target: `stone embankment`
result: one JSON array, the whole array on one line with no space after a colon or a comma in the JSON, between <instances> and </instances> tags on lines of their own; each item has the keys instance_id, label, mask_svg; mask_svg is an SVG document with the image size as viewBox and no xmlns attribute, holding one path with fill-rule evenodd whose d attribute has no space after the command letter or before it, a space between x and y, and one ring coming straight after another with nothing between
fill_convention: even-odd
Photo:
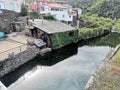
<instances>
[{"instance_id":1,"label":"stone embankment","mask_svg":"<svg viewBox=\"0 0 120 90\"><path fill-rule=\"evenodd\" d=\"M111 62L113 62L114 58L114 57L120 48L120 45L118 45L115 49L108 54L108 55L103 61L96 71L91 77L85 87L84 90L120 90L118 89L111 89L114 88L116 81L118 82L117 78L119 78L116 74L118 73L115 72L115 75L111 68L112 66ZM120 84L118 83L115 85ZM111 80L112 78L113 80L114 81ZM115 88L117 88L116 86Z\"/></svg>"},{"instance_id":2,"label":"stone embankment","mask_svg":"<svg viewBox=\"0 0 120 90\"><path fill-rule=\"evenodd\" d=\"M40 50L41 49L34 47L36 46L30 46L32 47L28 47L25 51L13 56L6 59L0 62L0 77L1 77L6 74L12 71L15 71L13 70L19 67L25 63L31 60L37 56L38 55L44 55L46 53L51 51L51 49L49 48L42 49Z\"/></svg>"}]
</instances>

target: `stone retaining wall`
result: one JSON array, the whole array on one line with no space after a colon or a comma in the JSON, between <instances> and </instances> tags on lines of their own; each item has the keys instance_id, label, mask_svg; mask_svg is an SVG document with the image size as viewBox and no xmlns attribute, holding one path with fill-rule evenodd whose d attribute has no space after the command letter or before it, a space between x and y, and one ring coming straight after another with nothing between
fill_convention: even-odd
<instances>
[{"instance_id":1,"label":"stone retaining wall","mask_svg":"<svg viewBox=\"0 0 120 90\"><path fill-rule=\"evenodd\" d=\"M42 55L47 52L51 51L51 49L50 48L46 48L41 50L38 49L40 48L37 48L33 46L34 47L30 47L25 51L18 54L13 57L5 59L5 60L0 62L0 77L1 77L6 74L12 71L25 63L31 60L37 56L37 54L42 54Z\"/></svg>"},{"instance_id":2,"label":"stone retaining wall","mask_svg":"<svg viewBox=\"0 0 120 90\"><path fill-rule=\"evenodd\" d=\"M96 77L98 73L99 71L100 73L100 71L103 67L104 66L105 66L108 61L111 60L120 48L120 45L119 45L114 49L116 50L112 51L108 54L111 54L105 58L101 64L97 69L96 71L91 77L85 87L84 90L94 90L90 87L92 87L93 84L94 86L94 80L98 79ZM99 80L98 83L100 83ZM95 90L96 90L96 89L95 88Z\"/></svg>"}]
</instances>

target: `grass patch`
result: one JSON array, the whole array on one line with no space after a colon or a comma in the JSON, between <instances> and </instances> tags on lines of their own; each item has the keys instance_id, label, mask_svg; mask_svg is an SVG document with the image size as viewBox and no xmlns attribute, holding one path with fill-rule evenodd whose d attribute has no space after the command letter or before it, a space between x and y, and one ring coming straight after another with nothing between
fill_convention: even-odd
<instances>
[{"instance_id":1,"label":"grass patch","mask_svg":"<svg viewBox=\"0 0 120 90\"><path fill-rule=\"evenodd\" d=\"M118 66L120 66L120 48L114 57L115 59L114 64Z\"/></svg>"}]
</instances>

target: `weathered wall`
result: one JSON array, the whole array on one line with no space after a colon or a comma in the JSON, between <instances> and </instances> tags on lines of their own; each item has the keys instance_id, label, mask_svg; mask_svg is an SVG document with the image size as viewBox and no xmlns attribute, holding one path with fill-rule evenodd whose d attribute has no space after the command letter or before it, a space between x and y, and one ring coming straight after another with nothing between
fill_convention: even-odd
<instances>
[{"instance_id":1,"label":"weathered wall","mask_svg":"<svg viewBox=\"0 0 120 90\"><path fill-rule=\"evenodd\" d=\"M74 42L77 41L78 37L78 30L72 30L74 31L70 31L58 33L50 35L51 40L52 48L53 49L59 48Z\"/></svg>"},{"instance_id":2,"label":"weathered wall","mask_svg":"<svg viewBox=\"0 0 120 90\"><path fill-rule=\"evenodd\" d=\"M105 79L101 77L106 76L107 76L107 77L104 78L107 78L109 76L105 75L108 73L110 74L111 73L104 68L108 68L107 65L108 67L108 63L110 63L110 62L120 48L120 45L119 45L112 51L111 51L108 55L103 61L92 76L91 77L85 87L84 90L103 90L103 88L106 90L110 90L106 88L107 89L104 88L106 84L105 83L107 82L102 82L103 83L105 84L103 86L101 85L101 79ZM114 77L113 75L112 79ZM112 87L111 90L113 90ZM114 89L117 90L119 89ZM105 80L107 81L107 79ZM112 83L111 81L110 83ZM114 83L113 84L114 86Z\"/></svg>"},{"instance_id":3,"label":"weathered wall","mask_svg":"<svg viewBox=\"0 0 120 90\"><path fill-rule=\"evenodd\" d=\"M2 10L0 9L2 12L1 14L0 12L0 28L4 29L8 32L9 32L10 26L10 22L12 22L17 18L18 14L15 12L7 10Z\"/></svg>"},{"instance_id":4,"label":"weathered wall","mask_svg":"<svg viewBox=\"0 0 120 90\"><path fill-rule=\"evenodd\" d=\"M35 57L38 56L36 55L40 53L40 50L38 48L34 47L31 47L29 48L25 51L18 54L13 57L5 59L5 60L0 62L0 77L1 77L6 74L12 71L25 63L31 60Z\"/></svg>"}]
</instances>

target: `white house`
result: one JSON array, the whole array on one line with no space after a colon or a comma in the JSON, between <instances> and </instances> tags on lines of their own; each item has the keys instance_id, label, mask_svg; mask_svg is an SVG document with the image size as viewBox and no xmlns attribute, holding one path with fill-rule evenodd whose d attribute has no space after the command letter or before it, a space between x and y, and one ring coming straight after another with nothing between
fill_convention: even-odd
<instances>
[{"instance_id":1,"label":"white house","mask_svg":"<svg viewBox=\"0 0 120 90\"><path fill-rule=\"evenodd\" d=\"M21 11L21 4L22 4L24 0L0 0L0 9L5 9L14 11L19 12Z\"/></svg>"},{"instance_id":2,"label":"white house","mask_svg":"<svg viewBox=\"0 0 120 90\"><path fill-rule=\"evenodd\" d=\"M73 21L73 17L75 17L79 15L79 17L82 13L82 10L79 8L75 8L73 9L71 5L68 4L68 0L31 0L29 7L30 11L34 11L39 13L40 14L50 14L54 16L57 20L63 20L68 22L72 22Z\"/></svg>"},{"instance_id":3,"label":"white house","mask_svg":"<svg viewBox=\"0 0 120 90\"><path fill-rule=\"evenodd\" d=\"M50 14L54 16L54 18L56 18L58 20L63 20L68 22L72 22L73 18L73 15L69 13L69 9L66 7L60 4L54 3L49 3L39 6L39 13L42 14Z\"/></svg>"}]
</instances>

